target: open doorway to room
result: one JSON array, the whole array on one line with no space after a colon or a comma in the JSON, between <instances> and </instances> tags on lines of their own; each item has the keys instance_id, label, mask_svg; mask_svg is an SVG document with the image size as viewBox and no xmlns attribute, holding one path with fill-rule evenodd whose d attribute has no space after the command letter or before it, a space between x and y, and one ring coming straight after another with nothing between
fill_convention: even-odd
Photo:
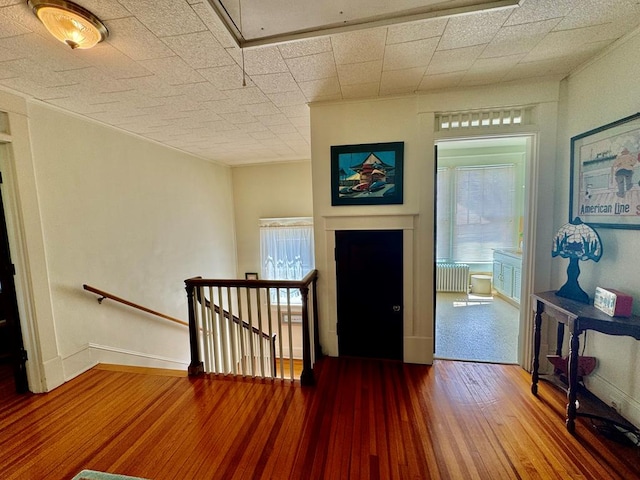
<instances>
[{"instance_id":1,"label":"open doorway to room","mask_svg":"<svg viewBox=\"0 0 640 480\"><path fill-rule=\"evenodd\" d=\"M28 385L26 369L26 352L24 348L18 308L16 287L14 281L15 269L11 256L4 204L4 198L5 192L2 175L8 154L5 144L0 141L0 295L0 402L7 398L13 397L17 393L27 393Z\"/></svg>"},{"instance_id":2,"label":"open doorway to room","mask_svg":"<svg viewBox=\"0 0 640 480\"><path fill-rule=\"evenodd\" d=\"M520 305L522 270L522 258L525 206L526 167L530 153L530 136L506 136L468 139L437 141L437 164L435 300L435 358L498 363L517 363L520 322Z\"/></svg>"}]
</instances>

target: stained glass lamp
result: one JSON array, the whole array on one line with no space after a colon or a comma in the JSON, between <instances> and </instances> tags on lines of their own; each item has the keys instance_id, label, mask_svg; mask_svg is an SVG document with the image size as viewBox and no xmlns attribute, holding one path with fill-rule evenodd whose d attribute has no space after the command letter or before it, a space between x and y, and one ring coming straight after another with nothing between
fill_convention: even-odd
<instances>
[{"instance_id":1,"label":"stained glass lamp","mask_svg":"<svg viewBox=\"0 0 640 480\"><path fill-rule=\"evenodd\" d=\"M591 260L598 262L602 255L602 244L599 236L595 230L582 222L580 218L576 217L573 221L561 227L556 234L553 240L552 257L560 256L564 258L569 258L569 264L567 270L567 281L556 293L556 295L589 304L590 300L588 294L581 289L578 283L578 277L580 273L578 262L580 260Z\"/></svg>"}]
</instances>

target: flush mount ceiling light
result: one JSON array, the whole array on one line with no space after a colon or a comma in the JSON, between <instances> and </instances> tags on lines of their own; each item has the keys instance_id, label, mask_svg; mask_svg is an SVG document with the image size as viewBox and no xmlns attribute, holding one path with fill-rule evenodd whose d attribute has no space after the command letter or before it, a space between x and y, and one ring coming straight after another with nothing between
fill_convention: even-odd
<instances>
[{"instance_id":1,"label":"flush mount ceiling light","mask_svg":"<svg viewBox=\"0 0 640 480\"><path fill-rule=\"evenodd\" d=\"M57 39L72 48L86 49L91 48L108 37L108 30L99 18L84 8L72 2L64 0L27 0L29 6L51 34Z\"/></svg>"}]
</instances>

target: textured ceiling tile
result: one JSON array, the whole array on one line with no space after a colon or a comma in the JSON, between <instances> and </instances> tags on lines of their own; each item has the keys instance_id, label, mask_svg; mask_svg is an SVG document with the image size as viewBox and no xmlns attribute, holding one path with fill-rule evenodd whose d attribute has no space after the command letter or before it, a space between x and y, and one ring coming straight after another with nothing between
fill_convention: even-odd
<instances>
[{"instance_id":1,"label":"textured ceiling tile","mask_svg":"<svg viewBox=\"0 0 640 480\"><path fill-rule=\"evenodd\" d=\"M479 13L472 15L464 15L450 18L437 50L447 50L489 43L492 40L511 12L511 10L500 10L496 11Z\"/></svg>"},{"instance_id":2,"label":"textured ceiling tile","mask_svg":"<svg viewBox=\"0 0 640 480\"><path fill-rule=\"evenodd\" d=\"M493 70L471 69L464 76L458 85L459 87L470 86L486 85L487 83L491 83L495 84L500 82L505 76L506 72L502 70L497 71Z\"/></svg>"},{"instance_id":3,"label":"textured ceiling tile","mask_svg":"<svg viewBox=\"0 0 640 480\"><path fill-rule=\"evenodd\" d=\"M117 0L81 0L81 2L77 2L83 7L91 12L103 21L108 21L112 19L125 17L130 14L128 10L122 6L122 4Z\"/></svg>"},{"instance_id":4,"label":"textured ceiling tile","mask_svg":"<svg viewBox=\"0 0 640 480\"><path fill-rule=\"evenodd\" d=\"M301 40L280 44L278 47L283 58L287 59L291 58L318 54L332 51L331 41L329 36L325 36L321 37Z\"/></svg>"},{"instance_id":5,"label":"textured ceiling tile","mask_svg":"<svg viewBox=\"0 0 640 480\"><path fill-rule=\"evenodd\" d=\"M91 105L84 102L82 100L80 97L65 97L67 98L54 99L48 100L47 104L48 103L56 106L61 108L73 110L75 112L81 114L87 114L91 113L102 112L106 109L101 105Z\"/></svg>"},{"instance_id":6,"label":"textured ceiling tile","mask_svg":"<svg viewBox=\"0 0 640 480\"><path fill-rule=\"evenodd\" d=\"M116 79L120 79L149 76L153 73L134 61L117 49L106 43L102 43L91 49L83 52L86 62L105 72L109 76Z\"/></svg>"},{"instance_id":7,"label":"textured ceiling tile","mask_svg":"<svg viewBox=\"0 0 640 480\"><path fill-rule=\"evenodd\" d=\"M418 87L418 91L425 91L438 90L450 88L455 88L463 78L464 74L463 72L456 72L454 73L450 73L431 75L425 75Z\"/></svg>"},{"instance_id":8,"label":"textured ceiling tile","mask_svg":"<svg viewBox=\"0 0 640 480\"><path fill-rule=\"evenodd\" d=\"M245 66L245 70L250 75L267 74L287 72L288 68L277 47L261 47L257 48L244 50Z\"/></svg>"},{"instance_id":9,"label":"textured ceiling tile","mask_svg":"<svg viewBox=\"0 0 640 480\"><path fill-rule=\"evenodd\" d=\"M221 115L221 114L235 112L243 112L247 110L244 107L232 101L228 100L218 100L216 101L204 102L203 107L211 110Z\"/></svg>"},{"instance_id":10,"label":"textured ceiling tile","mask_svg":"<svg viewBox=\"0 0 640 480\"><path fill-rule=\"evenodd\" d=\"M280 114L257 116L258 120L266 126L286 124L290 123L289 119L283 114L279 113Z\"/></svg>"},{"instance_id":11,"label":"textured ceiling tile","mask_svg":"<svg viewBox=\"0 0 640 480\"><path fill-rule=\"evenodd\" d=\"M399 44L387 45L385 50L383 70L391 70L404 69L421 66L423 67L428 64L438 44L439 38L431 38L427 39L408 42Z\"/></svg>"},{"instance_id":12,"label":"textured ceiling tile","mask_svg":"<svg viewBox=\"0 0 640 480\"><path fill-rule=\"evenodd\" d=\"M296 92L300 89L290 73L276 73L278 74L258 75L253 75L252 78L255 84L263 93L268 94L286 92L292 91Z\"/></svg>"},{"instance_id":13,"label":"textured ceiling tile","mask_svg":"<svg viewBox=\"0 0 640 480\"><path fill-rule=\"evenodd\" d=\"M231 48L236 47L235 41L224 25L222 23L207 1L202 1L191 6L201 20L213 34L221 45L225 48Z\"/></svg>"},{"instance_id":14,"label":"textured ceiling tile","mask_svg":"<svg viewBox=\"0 0 640 480\"><path fill-rule=\"evenodd\" d=\"M640 18L640 3L636 0L584 0L572 10L568 16L564 18L556 28L558 30L572 29L597 25L605 23L613 23L612 28L619 30L624 25L633 26L637 25L637 19Z\"/></svg>"},{"instance_id":15,"label":"textured ceiling tile","mask_svg":"<svg viewBox=\"0 0 640 480\"><path fill-rule=\"evenodd\" d=\"M107 42L132 59L137 60L144 60L171 56L173 53L169 48L134 17L127 17L125 18L115 19L110 22L110 35Z\"/></svg>"},{"instance_id":16,"label":"textured ceiling tile","mask_svg":"<svg viewBox=\"0 0 640 480\"><path fill-rule=\"evenodd\" d=\"M11 72L11 77L22 77L27 78L34 83L42 87L54 87L77 84L80 82L70 79L58 72L53 72L41 64L30 59L24 59L10 60L3 63L2 68L7 72Z\"/></svg>"},{"instance_id":17,"label":"textured ceiling tile","mask_svg":"<svg viewBox=\"0 0 640 480\"><path fill-rule=\"evenodd\" d=\"M10 60L14 60L22 58L18 53L6 48L2 47L0 47L0 62L4 62ZM0 65L0 75L3 75L2 68ZM6 75L6 72L3 73Z\"/></svg>"},{"instance_id":18,"label":"textured ceiling tile","mask_svg":"<svg viewBox=\"0 0 640 480\"><path fill-rule=\"evenodd\" d=\"M283 134L294 134L299 135L296 128L290 123L286 123L288 124L278 125L273 125L268 127L272 132L279 136Z\"/></svg>"},{"instance_id":19,"label":"textured ceiling tile","mask_svg":"<svg viewBox=\"0 0 640 480\"><path fill-rule=\"evenodd\" d=\"M343 99L342 95L339 91L338 93L326 95L317 96L313 98L312 102L329 102L338 101Z\"/></svg>"},{"instance_id":20,"label":"textured ceiling tile","mask_svg":"<svg viewBox=\"0 0 640 480\"><path fill-rule=\"evenodd\" d=\"M250 123L245 123L241 125L242 130L246 133L250 134L258 132L261 132L268 131L268 129L265 125L258 121L254 121Z\"/></svg>"},{"instance_id":21,"label":"textured ceiling tile","mask_svg":"<svg viewBox=\"0 0 640 480\"><path fill-rule=\"evenodd\" d=\"M186 95L194 99L199 102L214 100L222 100L227 98L226 94L218 89L208 82L200 82L202 83L189 84L172 86L170 87L174 92L176 94Z\"/></svg>"},{"instance_id":22,"label":"textured ceiling tile","mask_svg":"<svg viewBox=\"0 0 640 480\"><path fill-rule=\"evenodd\" d=\"M334 77L337 75L335 63L332 52L314 54L306 56L287 59L286 63L291 73L297 82L303 82L322 79L330 77Z\"/></svg>"},{"instance_id":23,"label":"textured ceiling tile","mask_svg":"<svg viewBox=\"0 0 640 480\"><path fill-rule=\"evenodd\" d=\"M199 69L198 72L215 87L222 91L233 89L241 88L243 80L243 73L240 67L236 65L231 66L210 68L208 69ZM245 80L248 86L254 85L252 81L248 76L245 76Z\"/></svg>"},{"instance_id":24,"label":"textured ceiling tile","mask_svg":"<svg viewBox=\"0 0 640 480\"><path fill-rule=\"evenodd\" d=\"M305 104L299 104L301 105L285 106L280 109L283 114L290 118L303 117L309 120L309 106Z\"/></svg>"},{"instance_id":25,"label":"textured ceiling tile","mask_svg":"<svg viewBox=\"0 0 640 480\"><path fill-rule=\"evenodd\" d=\"M580 53L586 50L592 51L591 43L605 41L609 41L618 34L611 29L609 25L598 25L600 26L588 27L572 30L554 31L547 36L534 48L529 53L524 61L538 61L556 57L564 56L572 52L576 53Z\"/></svg>"},{"instance_id":26,"label":"textured ceiling tile","mask_svg":"<svg viewBox=\"0 0 640 480\"><path fill-rule=\"evenodd\" d=\"M191 83L204 82L205 80L198 72L192 69L180 57L174 56L172 57L164 58L141 61L140 64L158 76L173 85Z\"/></svg>"},{"instance_id":27,"label":"textured ceiling tile","mask_svg":"<svg viewBox=\"0 0 640 480\"><path fill-rule=\"evenodd\" d=\"M13 5L4 6L0 8L0 14L18 26L27 30L27 31L40 33L44 35L47 34L46 30L35 14L27 7L27 2L20 1L16 2L9 2Z\"/></svg>"},{"instance_id":28,"label":"textured ceiling tile","mask_svg":"<svg viewBox=\"0 0 640 480\"><path fill-rule=\"evenodd\" d=\"M307 100L300 90L281 93L277 93L269 94L268 96L273 103L278 107L293 106L307 103Z\"/></svg>"},{"instance_id":29,"label":"textured ceiling tile","mask_svg":"<svg viewBox=\"0 0 640 480\"><path fill-rule=\"evenodd\" d=\"M235 125L248 124L254 123L257 119L253 116L246 112L236 112L232 113L222 114L221 117L226 121Z\"/></svg>"},{"instance_id":30,"label":"textured ceiling tile","mask_svg":"<svg viewBox=\"0 0 640 480\"><path fill-rule=\"evenodd\" d=\"M267 129L267 130L260 132L252 132L250 133L251 137L257 140L263 140L272 139L276 137L276 136L272 131Z\"/></svg>"},{"instance_id":31,"label":"textured ceiling tile","mask_svg":"<svg viewBox=\"0 0 640 480\"><path fill-rule=\"evenodd\" d=\"M28 33L31 33L31 30L27 29L4 15L3 14L4 9L0 9L0 37L11 37Z\"/></svg>"},{"instance_id":32,"label":"textured ceiling tile","mask_svg":"<svg viewBox=\"0 0 640 480\"><path fill-rule=\"evenodd\" d=\"M265 98L266 102L260 103L250 104L245 106L246 111L250 113L255 116L276 115L281 113L279 109Z\"/></svg>"},{"instance_id":33,"label":"textured ceiling tile","mask_svg":"<svg viewBox=\"0 0 640 480\"><path fill-rule=\"evenodd\" d=\"M551 72L553 68L558 62L554 60L544 60L546 61L541 61L525 63L521 63L517 65L507 73L503 79L504 82L517 80L537 78L546 78L555 75L560 78L566 75L562 74L552 74Z\"/></svg>"},{"instance_id":34,"label":"textured ceiling tile","mask_svg":"<svg viewBox=\"0 0 640 480\"><path fill-rule=\"evenodd\" d=\"M387 45L407 42L441 36L443 33L447 24L447 18L436 18L427 20L399 25L388 26L388 32L386 41Z\"/></svg>"},{"instance_id":35,"label":"textured ceiling tile","mask_svg":"<svg viewBox=\"0 0 640 480\"><path fill-rule=\"evenodd\" d=\"M342 85L342 94L343 98L347 99L364 98L368 98L377 96L379 92L379 81L374 83L368 83L348 85Z\"/></svg>"},{"instance_id":36,"label":"textured ceiling tile","mask_svg":"<svg viewBox=\"0 0 640 480\"><path fill-rule=\"evenodd\" d=\"M387 28L376 28L334 35L331 39L337 65L366 62L383 59Z\"/></svg>"},{"instance_id":37,"label":"textured ceiling tile","mask_svg":"<svg viewBox=\"0 0 640 480\"><path fill-rule=\"evenodd\" d=\"M219 43L210 31L194 33L169 37L163 39L173 52L187 62L191 67L196 69L235 65L234 61L223 47Z\"/></svg>"},{"instance_id":38,"label":"textured ceiling tile","mask_svg":"<svg viewBox=\"0 0 640 480\"><path fill-rule=\"evenodd\" d=\"M203 31L206 27L198 16L188 4L182 0L118 0L124 7L133 14L150 30L156 35L160 37Z\"/></svg>"},{"instance_id":39,"label":"textured ceiling tile","mask_svg":"<svg viewBox=\"0 0 640 480\"><path fill-rule=\"evenodd\" d=\"M401 70L383 71L380 86L380 94L387 94L410 93L414 92L417 88L423 76L425 69L424 67L420 67Z\"/></svg>"},{"instance_id":40,"label":"textured ceiling tile","mask_svg":"<svg viewBox=\"0 0 640 480\"><path fill-rule=\"evenodd\" d=\"M492 57L505 56L529 52L559 23L560 19L552 19L533 23L518 25L502 28L491 42L482 53L481 57Z\"/></svg>"},{"instance_id":41,"label":"textured ceiling tile","mask_svg":"<svg viewBox=\"0 0 640 480\"><path fill-rule=\"evenodd\" d=\"M531 78L561 79L624 34L635 29L640 21L639 0L524 0L514 9L433 19L291 42L270 47L239 49L205 0L82 0L82 4L106 21L111 37L93 49L72 51L51 37L26 5L26 0L0 0L0 88L7 88L155 140L205 158L232 163L251 163L309 158L310 124L308 101L374 98L380 96L485 84L499 85ZM441 37L437 52L430 58L431 44ZM509 16L501 28L499 18L507 12ZM243 88L243 55L247 71ZM447 49L468 44L473 48ZM251 75L261 82L259 89Z\"/></svg>"},{"instance_id":42,"label":"textured ceiling tile","mask_svg":"<svg viewBox=\"0 0 640 480\"><path fill-rule=\"evenodd\" d=\"M576 7L580 6L583 0L536 0L534 1L528 0L522 3L519 7L514 9L505 23L505 26L527 23L531 23L554 18L561 18L568 14Z\"/></svg>"},{"instance_id":43,"label":"textured ceiling tile","mask_svg":"<svg viewBox=\"0 0 640 480\"><path fill-rule=\"evenodd\" d=\"M381 75L383 62L381 61L375 61L360 63L342 65L338 65L338 76L342 86L348 85L369 83L378 82Z\"/></svg>"},{"instance_id":44,"label":"textured ceiling tile","mask_svg":"<svg viewBox=\"0 0 640 480\"><path fill-rule=\"evenodd\" d=\"M254 86L241 87L242 88L225 91L228 99L237 103L240 105L261 104L269 100L264 93L258 88Z\"/></svg>"},{"instance_id":45,"label":"textured ceiling tile","mask_svg":"<svg viewBox=\"0 0 640 480\"><path fill-rule=\"evenodd\" d=\"M432 75L465 70L469 68L484 49L484 45L469 47L452 50L436 51L433 56L430 64L427 69L427 74Z\"/></svg>"},{"instance_id":46,"label":"textured ceiling tile","mask_svg":"<svg viewBox=\"0 0 640 480\"><path fill-rule=\"evenodd\" d=\"M13 37L0 38L0 48L4 48L14 53L16 57L23 58L29 58L36 62L44 69L49 69L53 71L74 70L72 69L83 68L88 65L85 59L89 56L84 54L88 51L82 51L82 54L78 55L65 45L55 39L50 35L45 33L45 38L35 33L30 33Z\"/></svg>"},{"instance_id":47,"label":"textured ceiling tile","mask_svg":"<svg viewBox=\"0 0 640 480\"><path fill-rule=\"evenodd\" d=\"M332 77L319 80L304 82L300 82L300 88L309 101L317 101L318 97L322 97L339 95L341 93L340 86L337 77Z\"/></svg>"}]
</instances>

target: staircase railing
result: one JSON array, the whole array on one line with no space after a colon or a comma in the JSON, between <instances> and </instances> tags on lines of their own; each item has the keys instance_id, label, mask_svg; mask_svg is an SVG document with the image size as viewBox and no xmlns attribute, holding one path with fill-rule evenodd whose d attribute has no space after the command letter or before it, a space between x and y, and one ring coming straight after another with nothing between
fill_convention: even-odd
<instances>
[{"instance_id":1,"label":"staircase railing","mask_svg":"<svg viewBox=\"0 0 640 480\"><path fill-rule=\"evenodd\" d=\"M82 289L101 296L97 299L100 304L106 299L110 299L117 302L159 317L172 322L180 324L184 326L188 326L188 323L182 320L162 313L143 306L130 301L100 289L84 284Z\"/></svg>"},{"instance_id":2,"label":"staircase railing","mask_svg":"<svg viewBox=\"0 0 640 480\"><path fill-rule=\"evenodd\" d=\"M294 379L294 356L301 347L303 368L300 377L302 385L311 385L315 383L312 367L315 359L321 356L318 333L317 282L317 270L312 270L301 281L208 279L192 278L185 281L189 307L189 318L191 361L189 368L190 376L205 373L218 373L270 378Z\"/></svg>"}]
</instances>

